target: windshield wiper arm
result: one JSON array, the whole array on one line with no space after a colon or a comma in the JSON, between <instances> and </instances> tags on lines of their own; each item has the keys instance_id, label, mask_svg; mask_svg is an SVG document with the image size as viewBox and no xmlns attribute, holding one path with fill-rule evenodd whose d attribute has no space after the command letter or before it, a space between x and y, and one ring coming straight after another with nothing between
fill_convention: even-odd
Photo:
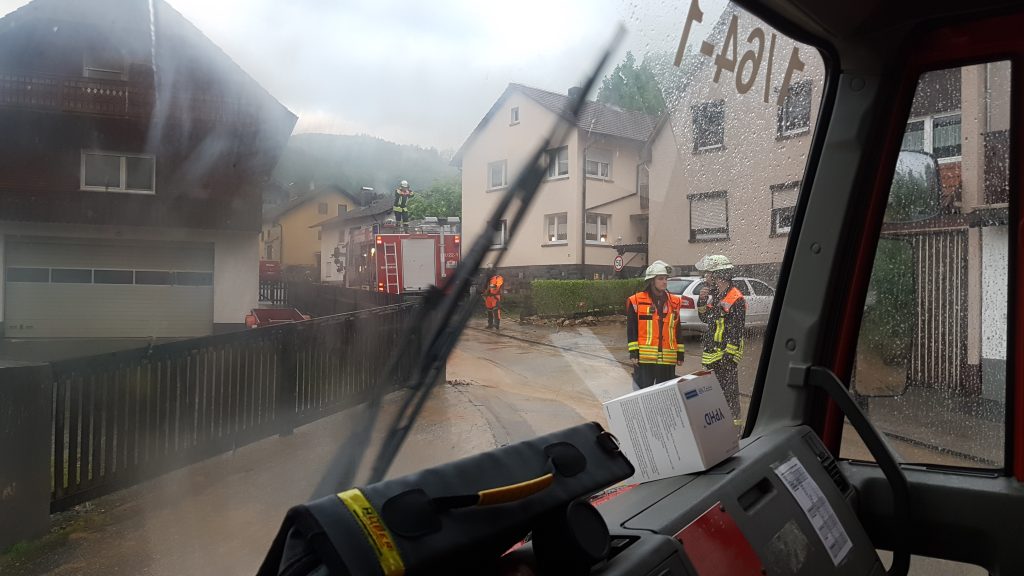
<instances>
[{"instance_id":1,"label":"windshield wiper arm","mask_svg":"<svg viewBox=\"0 0 1024 576\"><path fill-rule=\"evenodd\" d=\"M382 446L371 468L368 483L372 484L383 479L418 416L442 374L446 361L474 310L475 295L469 294L470 288L492 243L493 231L498 229L502 220L508 220L507 243L514 237L545 175L544 157L554 144L561 144L570 134L575 125L563 119L555 125L548 136L535 151L527 165L501 199L489 218L484 232L477 237L444 289L433 286L396 354L406 351L416 354L415 375L407 386L411 391L390 423ZM357 425L353 440L338 450L312 497L322 497L353 485L357 471L364 457L380 412L382 398L389 389L385 384L396 377L398 363L393 356L381 385L372 390L365 422ZM578 118L589 93L623 37L626 30L620 25L594 68L569 106L569 118ZM428 335L423 346L414 336L419 329ZM505 216L518 198L519 202L511 219ZM500 252L491 267L496 269L505 252ZM435 322L433 329L428 329L432 318Z\"/></svg>"}]
</instances>

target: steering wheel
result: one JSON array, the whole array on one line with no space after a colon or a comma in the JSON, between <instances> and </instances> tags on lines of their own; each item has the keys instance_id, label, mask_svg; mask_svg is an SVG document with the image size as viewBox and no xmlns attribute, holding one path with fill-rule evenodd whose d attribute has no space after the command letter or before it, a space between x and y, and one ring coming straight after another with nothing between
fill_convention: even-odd
<instances>
[{"instance_id":1,"label":"steering wheel","mask_svg":"<svg viewBox=\"0 0 1024 576\"><path fill-rule=\"evenodd\" d=\"M910 564L910 554L906 536L909 534L911 513L909 484L891 449L881 434L866 416L841 380L830 369L820 366L811 366L806 371L804 384L824 390L837 404L854 428L872 455L888 481L893 499L893 513L896 523L892 565L886 573L890 576L907 576Z\"/></svg>"}]
</instances>

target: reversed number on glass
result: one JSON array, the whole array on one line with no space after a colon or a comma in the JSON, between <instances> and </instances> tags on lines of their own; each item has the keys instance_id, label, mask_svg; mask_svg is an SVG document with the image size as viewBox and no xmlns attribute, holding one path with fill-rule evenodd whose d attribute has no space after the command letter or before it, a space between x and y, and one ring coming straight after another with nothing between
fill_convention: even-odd
<instances>
[{"instance_id":1,"label":"reversed number on glass","mask_svg":"<svg viewBox=\"0 0 1024 576\"><path fill-rule=\"evenodd\" d=\"M773 31L768 37L762 27L754 27L747 36L746 43L749 48L737 58L739 52L738 41L739 34L738 15L732 14L724 40L720 48L706 40L701 42L699 52L702 56L714 59L715 70L713 81L719 84L724 72L732 73L738 94L746 94L753 88L762 70L764 63L763 101L768 104L770 95L777 37ZM702 23L704 14L699 5L699 0L691 0L690 6L674 61L676 68L681 65L693 23ZM804 70L805 64L799 57L799 48L793 46L775 104L782 106L788 93L793 74ZM767 43L767 60L764 59Z\"/></svg>"}]
</instances>

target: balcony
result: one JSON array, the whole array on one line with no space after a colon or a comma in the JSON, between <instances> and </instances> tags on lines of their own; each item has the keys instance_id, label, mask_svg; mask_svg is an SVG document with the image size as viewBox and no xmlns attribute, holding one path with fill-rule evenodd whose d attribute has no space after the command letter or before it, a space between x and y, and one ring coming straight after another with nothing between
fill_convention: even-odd
<instances>
[{"instance_id":1,"label":"balcony","mask_svg":"<svg viewBox=\"0 0 1024 576\"><path fill-rule=\"evenodd\" d=\"M188 117L189 119L217 123L255 124L258 115L254 109L242 100L196 93L171 92L156 110L157 102L153 87L137 82L48 75L4 72L0 71L0 107L7 107L87 115L150 120L159 117L171 119Z\"/></svg>"}]
</instances>

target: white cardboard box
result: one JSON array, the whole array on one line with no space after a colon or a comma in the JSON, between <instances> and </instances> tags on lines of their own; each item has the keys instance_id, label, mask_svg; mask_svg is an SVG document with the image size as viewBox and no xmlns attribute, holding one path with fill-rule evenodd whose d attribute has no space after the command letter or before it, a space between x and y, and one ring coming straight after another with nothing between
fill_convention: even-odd
<instances>
[{"instance_id":1,"label":"white cardboard box","mask_svg":"<svg viewBox=\"0 0 1024 576\"><path fill-rule=\"evenodd\" d=\"M603 404L610 430L618 439L624 452L636 469L632 482L644 482L701 471L712 467L738 451L738 436L729 407L715 375L710 371L700 371L627 394Z\"/></svg>"}]
</instances>

